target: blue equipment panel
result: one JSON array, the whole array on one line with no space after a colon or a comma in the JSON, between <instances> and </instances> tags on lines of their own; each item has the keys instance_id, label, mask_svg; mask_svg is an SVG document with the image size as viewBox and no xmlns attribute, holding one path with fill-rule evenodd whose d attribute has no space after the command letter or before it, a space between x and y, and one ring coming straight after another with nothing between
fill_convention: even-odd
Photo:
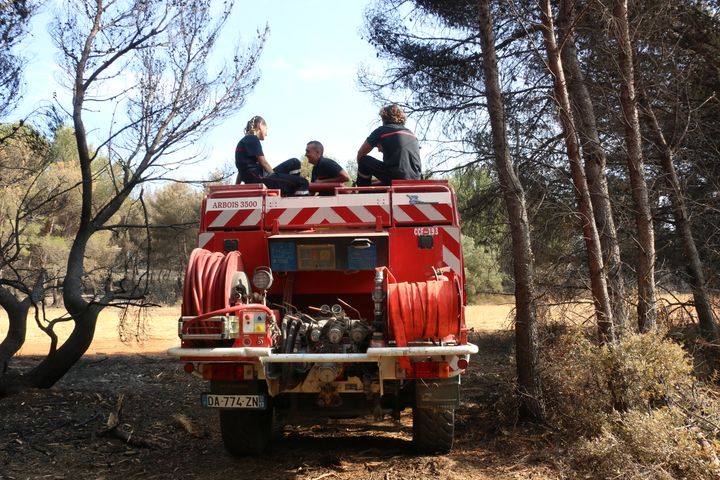
<instances>
[{"instance_id":1,"label":"blue equipment panel","mask_svg":"<svg viewBox=\"0 0 720 480\"><path fill-rule=\"evenodd\" d=\"M347 264L349 270L371 270L377 267L377 249L375 243L363 248L357 248L353 246L348 246L347 251Z\"/></svg>"},{"instance_id":2,"label":"blue equipment panel","mask_svg":"<svg viewBox=\"0 0 720 480\"><path fill-rule=\"evenodd\" d=\"M269 246L270 254L270 264L272 270L279 271L297 271L297 259L296 246L294 242L270 242Z\"/></svg>"}]
</instances>

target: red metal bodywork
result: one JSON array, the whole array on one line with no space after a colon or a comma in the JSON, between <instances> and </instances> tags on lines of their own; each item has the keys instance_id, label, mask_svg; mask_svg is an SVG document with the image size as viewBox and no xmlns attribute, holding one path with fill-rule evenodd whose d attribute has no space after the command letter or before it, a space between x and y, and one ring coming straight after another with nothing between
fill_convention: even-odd
<instances>
[{"instance_id":1,"label":"red metal bodywork","mask_svg":"<svg viewBox=\"0 0 720 480\"><path fill-rule=\"evenodd\" d=\"M390 186L361 188L310 184L320 195L285 197L263 185L212 186L203 202L198 247L191 255L185 279L182 316L179 322L180 347L168 351L185 363L185 370L210 381L210 393L200 395L205 406L219 408L224 445L232 454L258 453L268 444L273 417L289 422L311 414L327 417L399 415L404 408L413 407L413 421L423 425L413 432L413 440L423 452L447 451L452 445L453 426L447 423L459 401L459 380L477 346L468 343L464 316L466 300L460 224L454 192L446 181L396 181ZM260 283L248 281L257 271Z\"/></svg>"},{"instance_id":2,"label":"red metal bodywork","mask_svg":"<svg viewBox=\"0 0 720 480\"><path fill-rule=\"evenodd\" d=\"M211 251L227 252L227 242L236 242L248 276L257 267L270 264L267 240L293 234L317 237L331 237L335 235L383 232L387 234L388 250L387 267L398 282L420 282L432 277L435 271L451 270L460 282L464 305L464 268L461 249L460 229L454 192L445 181L395 181L391 187L336 187L334 196L280 197L277 190L270 190L261 185L213 186L204 202L198 246ZM368 293L372 288L373 272L368 270L367 275L354 277L349 281L345 271L303 271L304 282L295 282L294 295L328 294L328 285L332 285L332 292L339 295ZM268 294L281 295L284 283L282 276L276 275L276 281ZM432 247L417 249L418 237L422 235L433 238Z\"/></svg>"}]
</instances>

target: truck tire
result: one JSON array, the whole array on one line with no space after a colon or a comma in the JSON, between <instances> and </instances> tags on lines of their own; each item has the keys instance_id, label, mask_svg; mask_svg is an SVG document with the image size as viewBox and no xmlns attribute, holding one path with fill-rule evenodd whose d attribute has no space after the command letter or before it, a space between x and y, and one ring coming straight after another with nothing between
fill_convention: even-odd
<instances>
[{"instance_id":1,"label":"truck tire","mask_svg":"<svg viewBox=\"0 0 720 480\"><path fill-rule=\"evenodd\" d=\"M246 456L256 456L261 454L269 444L273 434L272 426L273 414L272 408L262 411L232 410L220 410L220 424L222 437L225 449L230 455L239 457Z\"/></svg>"},{"instance_id":2,"label":"truck tire","mask_svg":"<svg viewBox=\"0 0 720 480\"><path fill-rule=\"evenodd\" d=\"M413 407L413 425L412 430L414 447L418 452L426 454L437 454L448 453L451 449L453 445L454 435L454 408L427 408Z\"/></svg>"}]
</instances>

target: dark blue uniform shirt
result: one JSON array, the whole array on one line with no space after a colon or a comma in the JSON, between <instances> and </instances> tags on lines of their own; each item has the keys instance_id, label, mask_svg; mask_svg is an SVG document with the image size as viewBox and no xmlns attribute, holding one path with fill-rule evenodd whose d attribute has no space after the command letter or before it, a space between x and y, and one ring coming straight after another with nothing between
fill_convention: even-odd
<instances>
[{"instance_id":1,"label":"dark blue uniform shirt","mask_svg":"<svg viewBox=\"0 0 720 480\"><path fill-rule=\"evenodd\" d=\"M241 179L247 183L252 183L245 179L264 177L264 172L262 167L257 160L257 156L264 156L260 140L256 135L245 135L239 142L236 147L235 154L235 163Z\"/></svg>"},{"instance_id":2,"label":"dark blue uniform shirt","mask_svg":"<svg viewBox=\"0 0 720 480\"><path fill-rule=\"evenodd\" d=\"M324 179L337 177L343 169L338 163L331 159L321 157L316 165L314 165L311 174L311 182Z\"/></svg>"},{"instance_id":3,"label":"dark blue uniform shirt","mask_svg":"<svg viewBox=\"0 0 720 480\"><path fill-rule=\"evenodd\" d=\"M381 146L383 154L383 161L391 178L400 179L417 180L421 179L421 165L419 143L417 138L413 132L401 125L393 124L388 124L375 129L368 137L366 142L373 147Z\"/></svg>"}]
</instances>

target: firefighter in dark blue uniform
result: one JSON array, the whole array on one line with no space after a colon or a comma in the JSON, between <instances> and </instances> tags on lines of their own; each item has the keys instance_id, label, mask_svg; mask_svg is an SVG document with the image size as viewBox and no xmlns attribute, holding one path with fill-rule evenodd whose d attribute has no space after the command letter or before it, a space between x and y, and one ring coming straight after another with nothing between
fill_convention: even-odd
<instances>
[{"instance_id":1,"label":"firefighter in dark blue uniform","mask_svg":"<svg viewBox=\"0 0 720 480\"><path fill-rule=\"evenodd\" d=\"M349 174L334 160L324 157L324 148L321 142L313 140L309 142L306 146L305 154L308 161L313 166L311 174L311 182L316 183L344 183L350 180Z\"/></svg>"},{"instance_id":2,"label":"firefighter in dark blue uniform","mask_svg":"<svg viewBox=\"0 0 720 480\"><path fill-rule=\"evenodd\" d=\"M392 180L421 180L421 164L419 143L415 134L404 126L406 117L403 111L397 105L393 104L380 109L380 114L383 124L370 134L357 152L358 169L357 186L368 186L372 184L372 177L378 178L381 185L390 185ZM367 154L375 147L384 155L382 161Z\"/></svg>"},{"instance_id":3,"label":"firefighter in dark blue uniform","mask_svg":"<svg viewBox=\"0 0 720 480\"><path fill-rule=\"evenodd\" d=\"M279 189L283 195L302 194L308 194L308 181L300 175L301 165L299 159L290 159L283 162L273 169L265 157L260 142L267 137L267 124L261 116L255 116L246 123L245 135L238 143L235 152L235 161L238 172L236 183L264 183L268 188Z\"/></svg>"}]
</instances>

